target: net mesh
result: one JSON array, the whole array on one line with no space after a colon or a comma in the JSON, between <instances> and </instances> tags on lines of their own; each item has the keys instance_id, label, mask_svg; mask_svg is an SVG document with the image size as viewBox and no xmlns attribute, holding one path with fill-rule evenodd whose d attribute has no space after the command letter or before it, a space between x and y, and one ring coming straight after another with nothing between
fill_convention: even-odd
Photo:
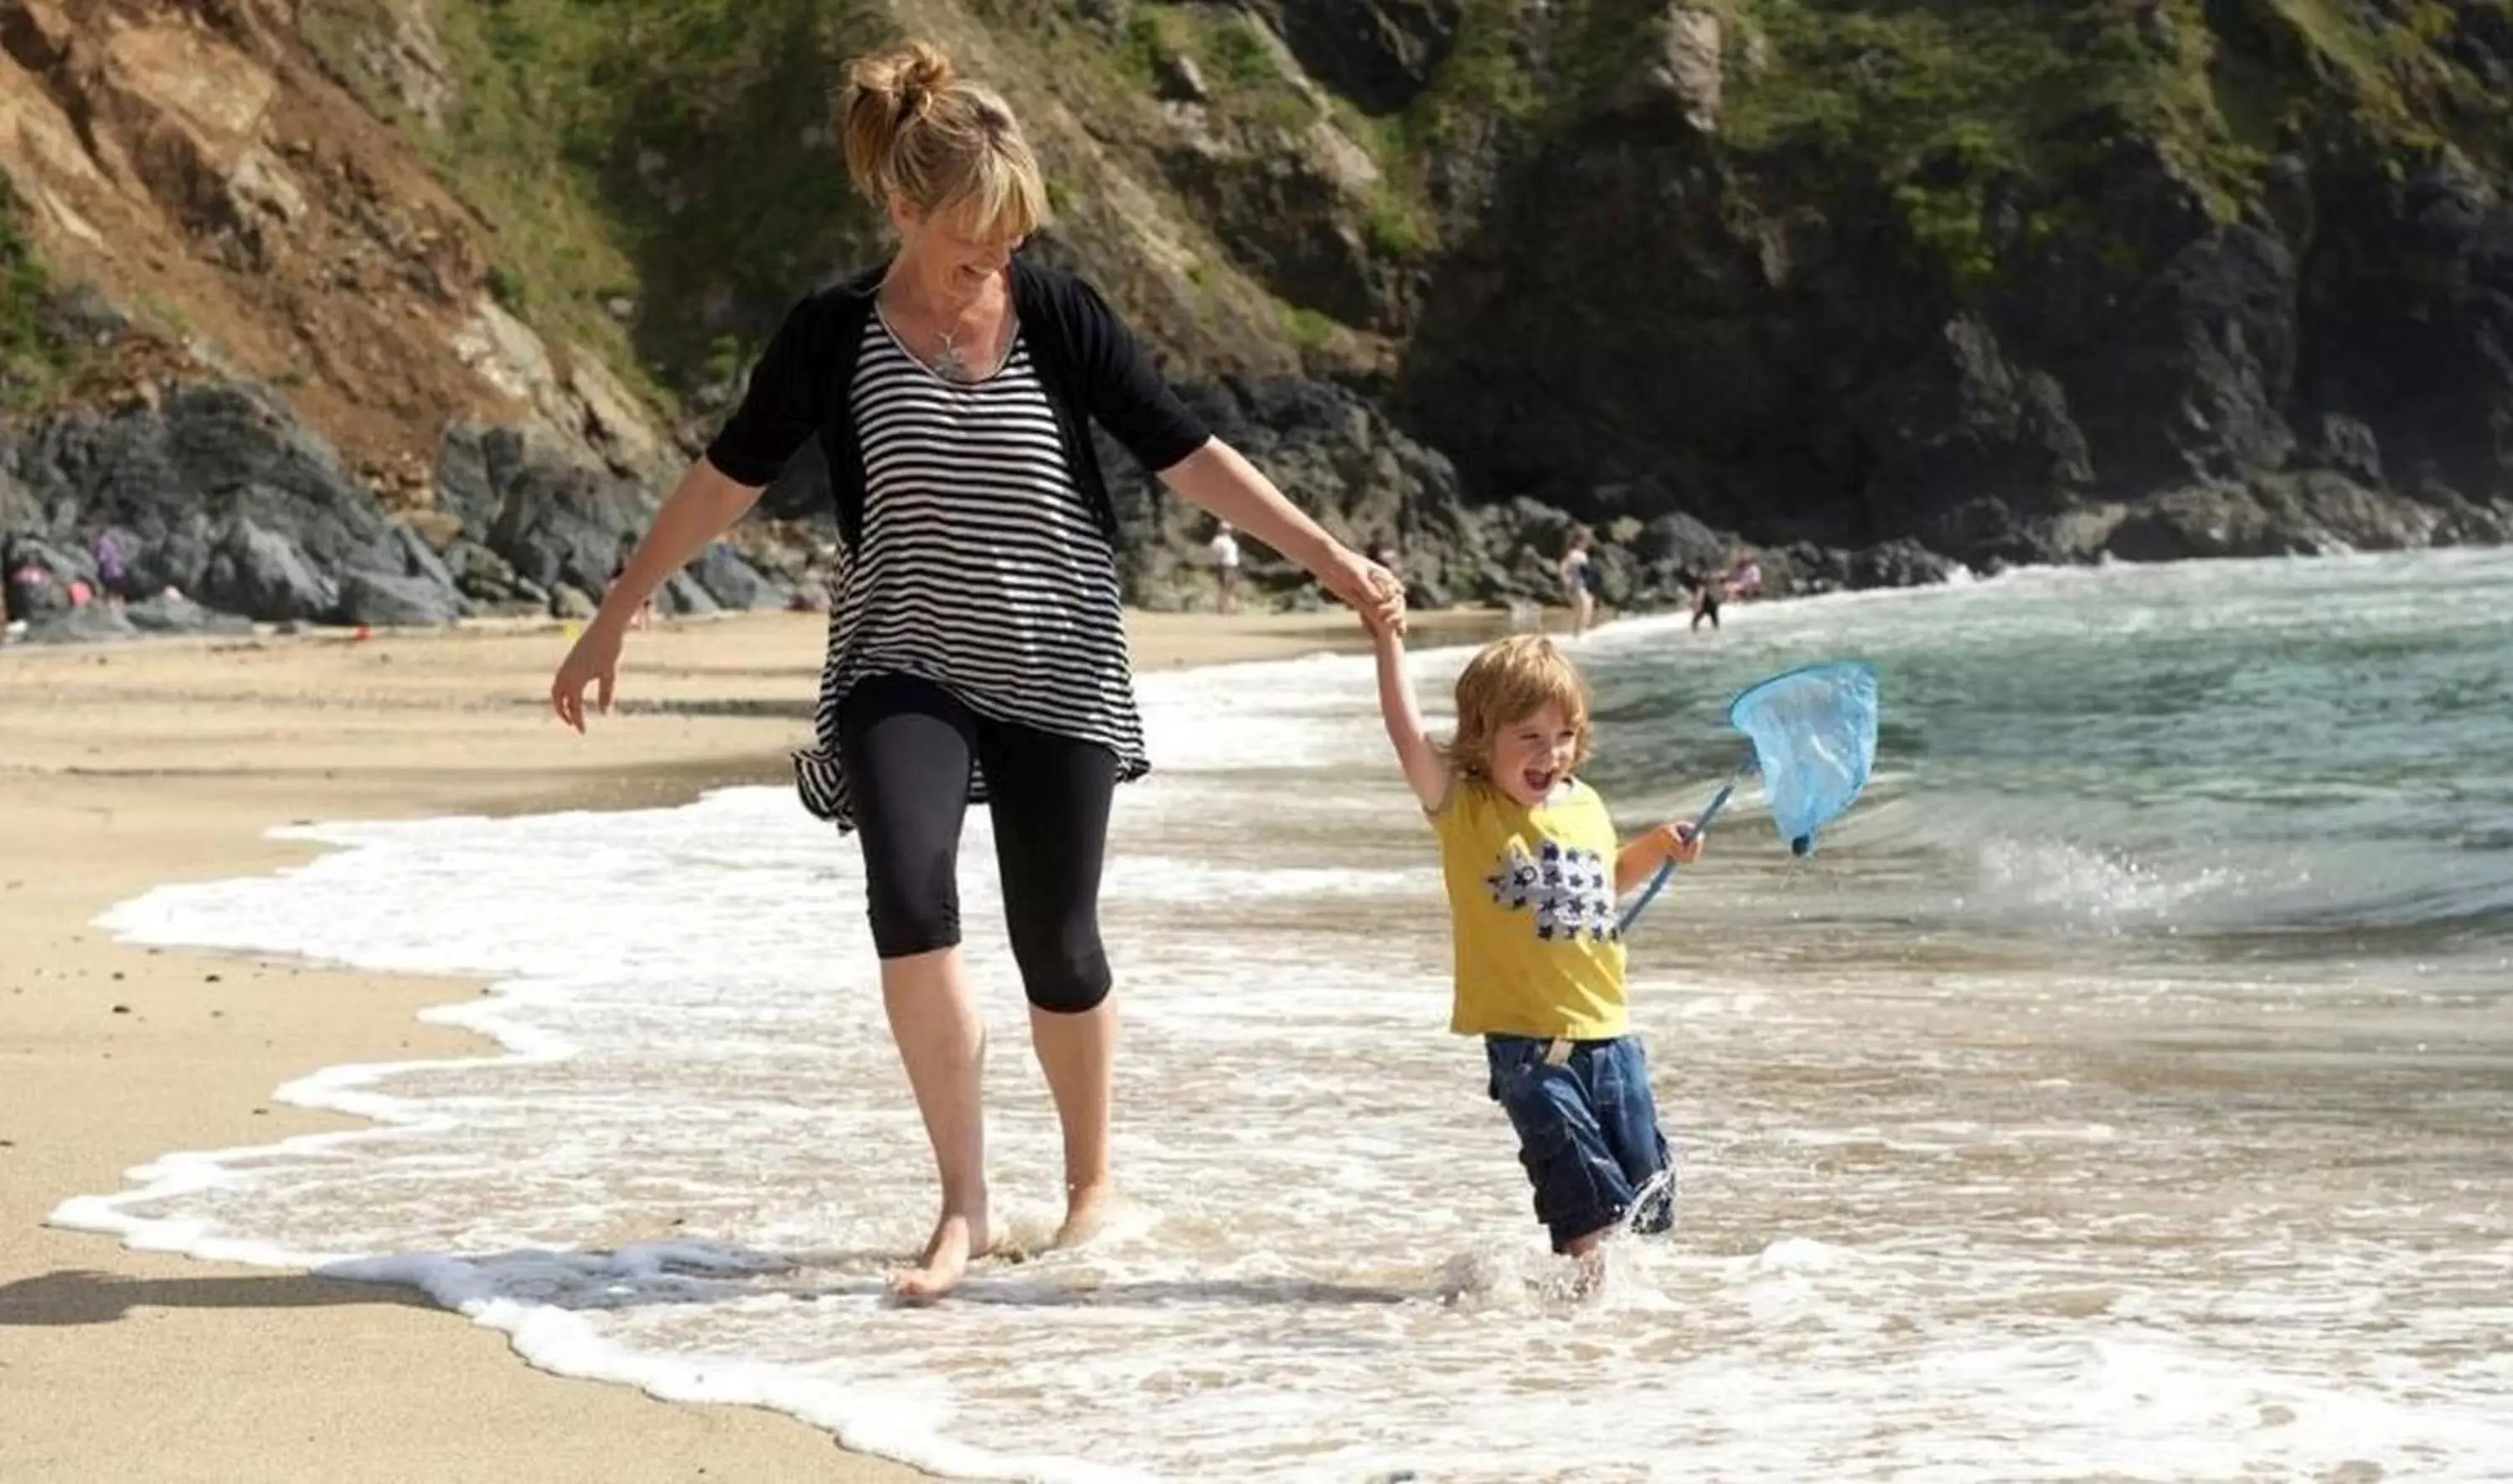
<instances>
[{"instance_id":1,"label":"net mesh","mask_svg":"<svg viewBox=\"0 0 2513 1484\"><path fill-rule=\"evenodd\" d=\"M1870 778L1877 743L1878 707L1876 675L1870 665L1836 661L1789 672L1765 682L1740 694L1730 707L1730 722L1751 740L1765 797L1778 832L1797 855L1811 853L1817 832L1851 806Z\"/></svg>"}]
</instances>

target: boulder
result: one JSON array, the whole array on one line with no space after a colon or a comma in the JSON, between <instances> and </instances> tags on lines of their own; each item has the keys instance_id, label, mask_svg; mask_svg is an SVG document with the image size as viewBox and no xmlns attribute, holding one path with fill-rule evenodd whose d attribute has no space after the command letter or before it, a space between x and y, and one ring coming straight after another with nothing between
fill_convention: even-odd
<instances>
[{"instance_id":1,"label":"boulder","mask_svg":"<svg viewBox=\"0 0 2513 1484\"><path fill-rule=\"evenodd\" d=\"M253 620L235 614L220 612L202 605L176 590L170 589L128 605L123 614L136 629L148 634L180 635L188 634L248 635L254 632Z\"/></svg>"},{"instance_id":2,"label":"boulder","mask_svg":"<svg viewBox=\"0 0 2513 1484\"><path fill-rule=\"evenodd\" d=\"M316 620L330 615L339 602L338 587L292 538L240 517L225 529L194 583L169 584L197 592L209 605L262 621Z\"/></svg>"},{"instance_id":3,"label":"boulder","mask_svg":"<svg viewBox=\"0 0 2513 1484\"><path fill-rule=\"evenodd\" d=\"M504 602L518 597L518 576L511 564L479 542L465 538L457 541L445 551L444 561L458 590L467 597L482 602Z\"/></svg>"},{"instance_id":4,"label":"boulder","mask_svg":"<svg viewBox=\"0 0 2513 1484\"><path fill-rule=\"evenodd\" d=\"M30 620L24 637L27 642L61 644L107 642L140 638L142 632L124 615L105 603L91 603L83 606L50 611Z\"/></svg>"},{"instance_id":5,"label":"boulder","mask_svg":"<svg viewBox=\"0 0 2513 1484\"><path fill-rule=\"evenodd\" d=\"M650 522L656 502L636 484L552 456L537 456L525 450L500 470L498 510L484 533L486 544L512 566L518 575L546 589L562 581L593 593L604 590L621 554L624 539L639 536Z\"/></svg>"},{"instance_id":6,"label":"boulder","mask_svg":"<svg viewBox=\"0 0 2513 1484\"><path fill-rule=\"evenodd\" d=\"M451 593L458 587L457 578L437 549L418 530L405 521L393 520L374 546L372 566L375 570L421 580Z\"/></svg>"},{"instance_id":7,"label":"boulder","mask_svg":"<svg viewBox=\"0 0 2513 1484\"><path fill-rule=\"evenodd\" d=\"M383 627L420 627L450 624L461 615L461 601L450 585L441 585L427 578L360 570L349 573L340 581L338 619L344 624Z\"/></svg>"},{"instance_id":8,"label":"boulder","mask_svg":"<svg viewBox=\"0 0 2513 1484\"><path fill-rule=\"evenodd\" d=\"M688 571L675 572L655 595L655 605L662 613L677 616L702 616L720 611L722 606Z\"/></svg>"},{"instance_id":9,"label":"boulder","mask_svg":"<svg viewBox=\"0 0 2513 1484\"><path fill-rule=\"evenodd\" d=\"M729 543L713 543L688 566L688 573L721 607L736 610L783 608L791 598L791 589L764 575Z\"/></svg>"},{"instance_id":10,"label":"boulder","mask_svg":"<svg viewBox=\"0 0 2513 1484\"><path fill-rule=\"evenodd\" d=\"M1855 589L1898 588L1937 584L1950 579L1958 565L1908 538L1899 538L1852 552L1847 559L1847 585Z\"/></svg>"},{"instance_id":11,"label":"boulder","mask_svg":"<svg viewBox=\"0 0 2513 1484\"><path fill-rule=\"evenodd\" d=\"M1715 530L1686 512L1678 511L1663 515L1647 523L1630 544L1634 555L1648 563L1670 563L1682 570L1700 575L1724 570L1738 543L1735 535Z\"/></svg>"}]
</instances>

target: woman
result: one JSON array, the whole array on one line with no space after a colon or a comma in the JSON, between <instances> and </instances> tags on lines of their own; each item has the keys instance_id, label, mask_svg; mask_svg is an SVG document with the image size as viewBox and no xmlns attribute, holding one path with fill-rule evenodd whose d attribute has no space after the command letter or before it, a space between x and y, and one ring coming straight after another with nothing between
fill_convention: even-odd
<instances>
[{"instance_id":1,"label":"woman","mask_svg":"<svg viewBox=\"0 0 2513 1484\"><path fill-rule=\"evenodd\" d=\"M834 598L816 745L795 759L806 806L859 835L886 1011L932 1145L941 1184L940 1215L920 1259L892 1281L903 1298L945 1293L990 1243L980 1091L984 1034L962 970L954 869L966 804L983 800L993 814L1009 934L1029 1001L1035 1048L1062 1124L1067 1211L1059 1241L1086 1239L1108 1207L1111 1071L1117 1025L1096 912L1113 787L1147 770L1120 607L1111 507L1088 431L1096 419L1176 492L1295 560L1375 624L1402 622L1402 591L1292 506L1250 463L1210 434L1165 385L1114 313L1087 283L1012 255L1047 215L1045 186L1021 129L996 92L955 76L941 52L922 43L854 64L842 112L850 175L888 214L899 240L891 262L800 301L767 347L740 405L672 495L553 681L554 710L580 731L586 686L610 708L624 627L648 593L747 510L796 447L819 435L850 558Z\"/></svg>"},{"instance_id":2,"label":"woman","mask_svg":"<svg viewBox=\"0 0 2513 1484\"><path fill-rule=\"evenodd\" d=\"M1584 529L1573 533L1569 547L1557 568L1566 603L1572 611L1572 638L1578 639L1591 626L1595 611L1594 570L1590 536Z\"/></svg>"}]
</instances>

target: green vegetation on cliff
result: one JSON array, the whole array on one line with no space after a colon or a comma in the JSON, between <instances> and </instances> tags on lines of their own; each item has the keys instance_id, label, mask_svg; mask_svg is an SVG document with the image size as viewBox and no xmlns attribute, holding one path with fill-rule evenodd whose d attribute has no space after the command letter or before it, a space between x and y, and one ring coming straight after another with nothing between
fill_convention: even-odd
<instances>
[{"instance_id":1,"label":"green vegetation on cliff","mask_svg":"<svg viewBox=\"0 0 2513 1484\"><path fill-rule=\"evenodd\" d=\"M824 274L849 243L870 233L870 216L847 185L830 123L830 104L846 59L898 34L886 5L860 0L475 0L436 7L435 23L456 85L440 128L432 128L370 77L367 100L421 142L448 181L496 227L500 257L491 283L501 299L554 342L584 342L647 383L677 386L732 370L741 359L733 305L749 296L789 297ZM378 0L323 0L305 19L306 35L344 77L367 77L352 59L359 38L378 23Z\"/></svg>"},{"instance_id":2,"label":"green vegetation on cliff","mask_svg":"<svg viewBox=\"0 0 2513 1484\"><path fill-rule=\"evenodd\" d=\"M40 397L63 372L68 352L48 323L53 292L49 278L25 240L20 225L21 204L4 180L0 180L0 410L16 410Z\"/></svg>"},{"instance_id":3,"label":"green vegetation on cliff","mask_svg":"<svg viewBox=\"0 0 2513 1484\"><path fill-rule=\"evenodd\" d=\"M2027 235L2098 227L2101 202L2070 195L2085 166L2127 141L2150 144L2224 221L2259 200L2265 162L2281 149L2379 152L2400 172L2454 149L2498 167L2513 147L2513 100L2470 59L2513 33L2513 2L2417 0L1555 0L1538 12L1525 0L1465 0L1454 52L1431 85L1377 139L1397 152L1390 175L1418 182L1422 159L1473 143L1499 123L1525 143L1578 127L1630 89L1637 73L1666 56L1669 17L1687 9L1718 20L1722 92L1715 141L1730 166L1776 200L1835 196L1852 181L1880 191L1899 208L1917 244L1939 258L1957 285L1982 285L2000 273L1999 246L1983 223L1991 200L2002 196L2025 209Z\"/></svg>"},{"instance_id":4,"label":"green vegetation on cliff","mask_svg":"<svg viewBox=\"0 0 2513 1484\"><path fill-rule=\"evenodd\" d=\"M983 38L992 74L1062 104L1105 160L1049 151L1059 202L1105 201L1108 172L1148 195L1103 212L1098 229L1167 233L1152 258L1184 256L1191 285L1272 296L1256 332L1296 352L1332 344L1348 327L1406 336L1408 279L1471 233L1512 166L1598 127L1683 137L1677 103L1635 84L1666 69L1679 12L1714 18L1715 123L1697 148L1740 217L1879 209L1898 220L1910 254L1959 294L2013 284L2048 242L2075 243L2123 273L2150 267L2105 193L2124 155L2151 156L2215 220L2232 221L2262 202L2269 160L2282 152L2378 160L2395 176L2453 153L2500 169L2513 145L2513 101L2486 69L2513 39L2513 0L1456 0L1452 7L1347 1L1386 27L1425 26L1416 86L1394 103L1334 95L1272 27L1297 1L1061 0L446 0L430 9L454 87L434 128L378 84L370 101L403 121L499 235L499 294L554 343L588 343L654 388L688 388L738 367L772 304L871 246L878 226L845 184L827 114L846 59L911 29ZM353 54L402 0L308 0L303 27L345 77L363 77ZM1358 188L1332 159L1334 132L1361 146L1376 178Z\"/></svg>"},{"instance_id":5,"label":"green vegetation on cliff","mask_svg":"<svg viewBox=\"0 0 2513 1484\"><path fill-rule=\"evenodd\" d=\"M1205 6L1145 4L1129 17L1123 45L1113 54L1114 71L1126 82L1146 92L1160 88L1162 71L1172 59L1184 58L1195 64L1213 104L1243 120L1296 132L1315 116L1315 109L1296 84L1277 44L1270 43L1257 21L1243 12Z\"/></svg>"},{"instance_id":6,"label":"green vegetation on cliff","mask_svg":"<svg viewBox=\"0 0 2513 1484\"><path fill-rule=\"evenodd\" d=\"M2265 163L2280 150L2381 152L2398 172L2454 147L2500 161L2507 139L2508 104L2452 51L2457 35L2505 25L2508 6L2342 0L2011 0L1853 5L1817 0L1735 0L1738 20L1765 55L1764 66L1735 69L1723 134L1745 156L1780 150L1811 155L1862 173L1892 193L1919 242L1939 254L1959 283L1986 282L2002 267L1983 222L1990 193L2003 189L2034 214L2026 231L2101 229L2102 202L2071 188L2091 162L2132 140L2150 144L2220 220L2232 220L2259 200Z\"/></svg>"}]
</instances>

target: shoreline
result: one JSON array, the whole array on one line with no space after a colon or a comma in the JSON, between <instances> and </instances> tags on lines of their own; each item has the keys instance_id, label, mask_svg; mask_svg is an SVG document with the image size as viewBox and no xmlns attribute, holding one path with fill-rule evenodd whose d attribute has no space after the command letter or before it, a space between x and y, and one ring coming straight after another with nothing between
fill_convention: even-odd
<instances>
[{"instance_id":1,"label":"shoreline","mask_svg":"<svg viewBox=\"0 0 2513 1484\"><path fill-rule=\"evenodd\" d=\"M780 781L809 716L824 616L781 613L711 618L630 636L618 713L578 738L547 718L543 689L567 640L558 624L349 635L180 637L84 646L12 646L0 660L0 806L14 846L0 876L0 1382L14 1396L0 1437L12 1480L431 1477L647 1480L813 1475L884 1484L927 1475L838 1448L824 1431L760 1409L661 1402L630 1386L562 1378L527 1366L499 1335L403 1288L137 1251L45 1222L64 1200L124 1191L127 1171L176 1152L239 1147L375 1124L271 1100L278 1086L340 1065L497 1052L489 1038L418 1019L419 1011L478 993L471 982L119 943L92 924L104 911L156 885L285 870L329 848L266 838L273 826L313 821L630 808L686 801L714 787ZM1363 648L1351 616L1338 611L1297 615L1129 615L1140 672ZM1420 614L1434 644L1505 629L1505 613Z\"/></svg>"}]
</instances>

